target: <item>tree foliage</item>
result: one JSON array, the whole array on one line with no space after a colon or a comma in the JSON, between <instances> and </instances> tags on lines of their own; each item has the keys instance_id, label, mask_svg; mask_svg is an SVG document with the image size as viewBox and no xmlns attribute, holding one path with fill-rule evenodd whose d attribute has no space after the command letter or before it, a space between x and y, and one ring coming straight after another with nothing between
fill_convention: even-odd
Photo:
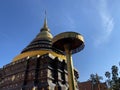
<instances>
[{"instance_id":1,"label":"tree foliage","mask_svg":"<svg viewBox=\"0 0 120 90\"><path fill-rule=\"evenodd\" d=\"M94 84L100 83L100 80L104 79L100 76L97 75L99 74L92 74L91 73L90 78L89 80Z\"/></svg>"},{"instance_id":2,"label":"tree foliage","mask_svg":"<svg viewBox=\"0 0 120 90\"><path fill-rule=\"evenodd\" d=\"M110 71L105 72L105 75L107 79L106 81L108 86L111 90L120 90L120 80L118 67L115 65L113 65L111 69L111 72L108 72Z\"/></svg>"},{"instance_id":3,"label":"tree foliage","mask_svg":"<svg viewBox=\"0 0 120 90\"><path fill-rule=\"evenodd\" d=\"M100 90L100 80L104 79L100 76L97 75L99 74L91 74L90 77L89 81L93 82L92 83L92 90L94 90L94 87L96 84L99 89Z\"/></svg>"}]
</instances>

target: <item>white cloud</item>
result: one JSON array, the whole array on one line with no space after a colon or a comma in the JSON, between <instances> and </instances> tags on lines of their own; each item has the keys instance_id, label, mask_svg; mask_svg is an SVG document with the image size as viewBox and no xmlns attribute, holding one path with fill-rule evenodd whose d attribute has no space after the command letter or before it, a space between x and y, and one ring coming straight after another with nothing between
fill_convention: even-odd
<instances>
[{"instance_id":1,"label":"white cloud","mask_svg":"<svg viewBox=\"0 0 120 90\"><path fill-rule=\"evenodd\" d=\"M99 35L97 39L96 37L95 44L97 46L104 43L105 42L109 39L109 37L111 34L114 28L114 20L109 11L108 7L107 3L108 5L108 1L106 0L100 0L100 2L98 8L99 13L101 20L103 30L101 30L102 34L101 32L100 37Z\"/></svg>"},{"instance_id":2,"label":"white cloud","mask_svg":"<svg viewBox=\"0 0 120 90\"><path fill-rule=\"evenodd\" d=\"M65 20L66 18L66 23L65 23L68 30L74 30L76 26L73 18L68 14L66 14Z\"/></svg>"}]
</instances>

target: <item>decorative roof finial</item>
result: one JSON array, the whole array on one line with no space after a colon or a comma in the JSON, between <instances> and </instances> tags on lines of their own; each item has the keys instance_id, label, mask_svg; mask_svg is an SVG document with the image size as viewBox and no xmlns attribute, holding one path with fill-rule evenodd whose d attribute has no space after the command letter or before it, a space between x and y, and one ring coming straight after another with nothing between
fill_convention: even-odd
<instances>
[{"instance_id":1,"label":"decorative roof finial","mask_svg":"<svg viewBox=\"0 0 120 90\"><path fill-rule=\"evenodd\" d=\"M50 33L50 31L47 24L47 20L46 9L45 11L45 15L43 28L40 30L41 32L44 31L49 31Z\"/></svg>"},{"instance_id":2,"label":"decorative roof finial","mask_svg":"<svg viewBox=\"0 0 120 90\"><path fill-rule=\"evenodd\" d=\"M47 14L45 9L45 15L44 24L44 28L48 28L47 23Z\"/></svg>"}]
</instances>

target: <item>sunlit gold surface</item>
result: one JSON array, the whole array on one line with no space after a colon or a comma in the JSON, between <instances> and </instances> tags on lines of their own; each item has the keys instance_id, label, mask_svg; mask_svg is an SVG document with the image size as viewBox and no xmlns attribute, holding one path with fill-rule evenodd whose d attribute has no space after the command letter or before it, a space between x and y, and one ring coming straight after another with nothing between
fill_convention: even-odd
<instances>
[{"instance_id":1,"label":"sunlit gold surface","mask_svg":"<svg viewBox=\"0 0 120 90\"><path fill-rule=\"evenodd\" d=\"M61 33L57 35L52 39L52 43L53 47L57 48L64 52L65 52L65 50L63 46L66 44L69 44L70 45L70 49L72 52L72 54L74 54L80 51L84 48L84 39L82 35L78 33L74 32L65 32Z\"/></svg>"},{"instance_id":2,"label":"sunlit gold surface","mask_svg":"<svg viewBox=\"0 0 120 90\"><path fill-rule=\"evenodd\" d=\"M70 48L69 45L64 45L65 50L66 54L67 65L68 75L68 80L69 86L69 90L75 90L75 79L73 67L72 57L71 52L69 48Z\"/></svg>"},{"instance_id":3,"label":"sunlit gold surface","mask_svg":"<svg viewBox=\"0 0 120 90\"><path fill-rule=\"evenodd\" d=\"M52 40L53 43L61 39L68 38L75 38L81 40L83 43L84 41L83 36L75 32L64 32L66 33L62 33L54 37L53 42Z\"/></svg>"},{"instance_id":4,"label":"sunlit gold surface","mask_svg":"<svg viewBox=\"0 0 120 90\"><path fill-rule=\"evenodd\" d=\"M52 39L53 37L51 33L47 31L41 31L39 35L38 33L38 36L35 38L42 39Z\"/></svg>"},{"instance_id":5,"label":"sunlit gold surface","mask_svg":"<svg viewBox=\"0 0 120 90\"><path fill-rule=\"evenodd\" d=\"M13 82L15 79L15 75L13 75L11 79Z\"/></svg>"},{"instance_id":6,"label":"sunlit gold surface","mask_svg":"<svg viewBox=\"0 0 120 90\"><path fill-rule=\"evenodd\" d=\"M51 54L56 57L58 57L62 59L66 60L66 57L63 55L58 54L52 51L46 50L39 50L35 51L32 51L23 53L17 56L13 59L13 62L21 59L29 56L30 57L38 55L42 55L50 53Z\"/></svg>"},{"instance_id":7,"label":"sunlit gold surface","mask_svg":"<svg viewBox=\"0 0 120 90\"><path fill-rule=\"evenodd\" d=\"M37 38L44 39L52 39L53 38L52 34L51 34L47 24L47 18L45 17L43 29L42 27L40 34L38 34Z\"/></svg>"}]
</instances>

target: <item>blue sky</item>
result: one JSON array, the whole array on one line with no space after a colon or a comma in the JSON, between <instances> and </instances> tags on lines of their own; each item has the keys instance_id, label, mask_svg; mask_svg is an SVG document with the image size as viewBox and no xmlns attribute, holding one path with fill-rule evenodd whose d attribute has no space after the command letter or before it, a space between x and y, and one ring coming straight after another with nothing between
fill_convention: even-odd
<instances>
[{"instance_id":1,"label":"blue sky","mask_svg":"<svg viewBox=\"0 0 120 90\"><path fill-rule=\"evenodd\" d=\"M40 29L43 26L44 16L45 9L47 11L48 25L50 29L53 36L62 32L69 31L74 31L80 33L84 36L85 42L85 46L84 50L78 53L73 55L73 59L74 65L77 69L80 75L79 81L84 81L88 80L91 73L98 73L98 75L103 76L104 76L105 71L106 71L110 70L111 66L115 64L117 66L120 60L120 40L119 42L120 36L120 8L120 4L119 6L120 0L66 0L0 0L0 67L11 62L14 57L20 53L22 49L28 45L31 40L38 34Z\"/></svg>"}]
</instances>

